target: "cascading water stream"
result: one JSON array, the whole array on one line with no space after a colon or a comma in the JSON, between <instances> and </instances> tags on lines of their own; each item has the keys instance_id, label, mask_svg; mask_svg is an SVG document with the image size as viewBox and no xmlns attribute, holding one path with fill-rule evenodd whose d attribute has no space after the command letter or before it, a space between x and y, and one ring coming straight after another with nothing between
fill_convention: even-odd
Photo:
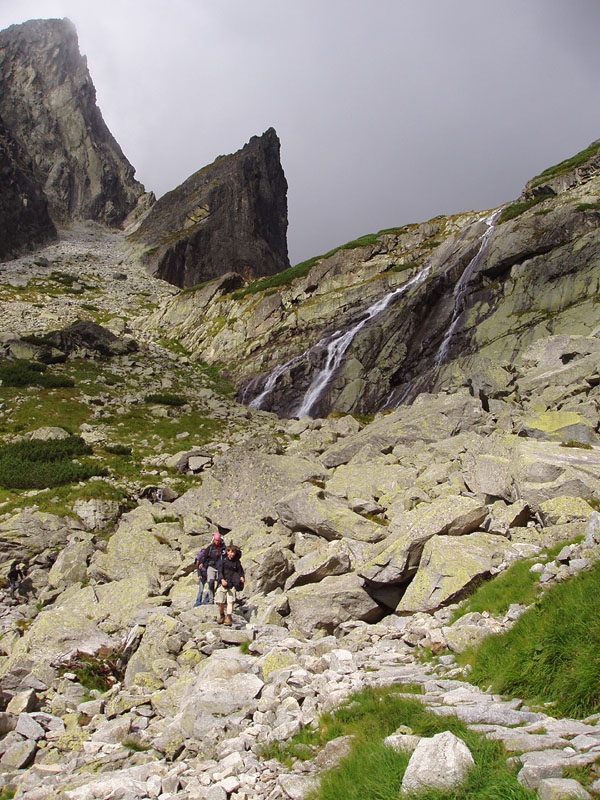
<instances>
[{"instance_id":1,"label":"cascading water stream","mask_svg":"<svg viewBox=\"0 0 600 800\"><path fill-rule=\"evenodd\" d=\"M429 273L429 267L427 267L404 284L374 303L364 311L359 321L346 331L339 330L322 339L305 352L276 367L269 376L262 391L249 403L251 407L260 408L275 386L279 378L298 363L309 360L312 353L321 350L326 350L325 366L317 372L296 410L290 414L294 417L300 417L308 414L318 401L331 378L342 362L344 356L355 337L365 324L387 308L395 298L405 293L412 287L424 281Z\"/></svg>"},{"instance_id":2,"label":"cascading water stream","mask_svg":"<svg viewBox=\"0 0 600 800\"><path fill-rule=\"evenodd\" d=\"M453 292L454 300L454 306L453 315L449 326L445 334L434 361L435 366L440 366L448 355L449 348L461 315L464 309L465 300L470 279L485 255L488 243L495 227L496 222L503 208L499 208L481 220L488 226L482 237L478 251L468 264L456 284Z\"/></svg>"}]
</instances>

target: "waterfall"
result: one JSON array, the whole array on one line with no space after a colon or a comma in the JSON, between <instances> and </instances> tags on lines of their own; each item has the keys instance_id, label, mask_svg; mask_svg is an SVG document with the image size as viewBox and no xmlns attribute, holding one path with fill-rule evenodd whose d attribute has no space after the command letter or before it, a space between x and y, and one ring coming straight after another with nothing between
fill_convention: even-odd
<instances>
[{"instance_id":1,"label":"waterfall","mask_svg":"<svg viewBox=\"0 0 600 800\"><path fill-rule=\"evenodd\" d=\"M320 398L331 378L343 361L344 356L358 332L372 319L388 307L394 299L407 292L410 288L423 282L429 273L428 266L410 280L375 302L362 313L359 321L345 331L341 329L323 338L308 350L274 369L269 376L260 394L251 401L250 406L259 409L275 386L279 378L298 363L310 360L311 354L320 350L326 350L325 366L316 373L304 396L295 410L291 413L291 417L300 417L308 414Z\"/></svg>"},{"instance_id":2,"label":"waterfall","mask_svg":"<svg viewBox=\"0 0 600 800\"><path fill-rule=\"evenodd\" d=\"M453 315L449 326L445 334L434 361L435 366L440 366L448 355L450 344L464 308L469 282L474 272L481 262L485 254L489 240L494 230L496 222L502 210L500 207L481 220L488 226L481 237L480 245L475 255L467 265L455 286L453 294L454 304Z\"/></svg>"},{"instance_id":3,"label":"waterfall","mask_svg":"<svg viewBox=\"0 0 600 800\"><path fill-rule=\"evenodd\" d=\"M262 407L262 403L271 392L275 386L280 376L284 374L296 364L307 358L308 353L303 353L294 357L283 364L279 365L273 369L264 385L263 389L248 405L251 407L259 409ZM245 392L242 401L245 402Z\"/></svg>"}]
</instances>

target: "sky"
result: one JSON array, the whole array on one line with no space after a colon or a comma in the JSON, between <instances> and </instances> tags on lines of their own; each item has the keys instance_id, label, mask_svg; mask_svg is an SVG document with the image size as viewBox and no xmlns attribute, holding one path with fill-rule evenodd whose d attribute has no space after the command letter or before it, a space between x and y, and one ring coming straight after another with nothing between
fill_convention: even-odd
<instances>
[{"instance_id":1,"label":"sky","mask_svg":"<svg viewBox=\"0 0 600 800\"><path fill-rule=\"evenodd\" d=\"M600 137L600 0L291 0L85 0L0 0L0 29L29 19L67 17L75 24L104 119L145 187L159 197L220 155L236 152L252 137L274 126L281 140L281 161L288 183L288 246L292 265L362 235L463 210L485 210L517 198L529 178L580 151Z\"/></svg>"}]
</instances>

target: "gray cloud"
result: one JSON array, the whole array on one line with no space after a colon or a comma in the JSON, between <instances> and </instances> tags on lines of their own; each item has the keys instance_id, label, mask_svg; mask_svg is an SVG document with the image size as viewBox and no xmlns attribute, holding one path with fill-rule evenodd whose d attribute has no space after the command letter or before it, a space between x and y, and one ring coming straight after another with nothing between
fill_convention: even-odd
<instances>
[{"instance_id":1,"label":"gray cloud","mask_svg":"<svg viewBox=\"0 0 600 800\"><path fill-rule=\"evenodd\" d=\"M289 185L289 246L293 264L368 232L468 209L486 209L516 197L528 179L550 165L568 157L600 137L599 66L600 6L596 0L463 0L375 0L371 3L353 0L111 0L0 0L0 28L26 19L68 16L76 25L105 119L145 186L160 195L221 154L237 151L253 135L275 126L282 143L282 161Z\"/></svg>"}]
</instances>

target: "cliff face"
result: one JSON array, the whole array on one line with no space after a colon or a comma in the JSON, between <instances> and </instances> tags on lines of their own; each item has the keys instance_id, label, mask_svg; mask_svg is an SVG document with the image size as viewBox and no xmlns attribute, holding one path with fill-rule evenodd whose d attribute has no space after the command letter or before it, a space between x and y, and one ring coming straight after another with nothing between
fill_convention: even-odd
<instances>
[{"instance_id":1,"label":"cliff face","mask_svg":"<svg viewBox=\"0 0 600 800\"><path fill-rule=\"evenodd\" d=\"M259 137L254 137L237 153L219 158L212 164L196 172L181 185L160 199L130 239L142 252L142 259L151 273L181 287L189 287L233 271L248 279L274 274L290 266L287 251L287 183L280 161L280 143L275 131L270 129Z\"/></svg>"},{"instance_id":2,"label":"cliff face","mask_svg":"<svg viewBox=\"0 0 600 800\"><path fill-rule=\"evenodd\" d=\"M134 179L134 170L108 129L96 104L95 90L87 68L86 59L80 55L76 31L71 22L66 20L35 20L0 31L0 114L11 136L30 159L33 177L46 196L52 218L58 225L77 218L94 220L118 227L144 192L144 187Z\"/></svg>"},{"instance_id":3,"label":"cliff face","mask_svg":"<svg viewBox=\"0 0 600 800\"><path fill-rule=\"evenodd\" d=\"M164 326L202 360L223 365L240 389L239 399L285 416L325 416L331 411L368 413L410 401L422 392L466 386L488 399L511 394L513 364L518 353L541 337L558 334L593 335L600 325L598 302L600 279L600 141L529 182L519 201L495 212L469 212L379 233L316 260L306 275L262 292L232 295L227 287L204 290L174 298L154 316L153 323Z\"/></svg>"},{"instance_id":4,"label":"cliff face","mask_svg":"<svg viewBox=\"0 0 600 800\"><path fill-rule=\"evenodd\" d=\"M8 259L29 248L41 245L56 237L56 229L50 217L46 198L34 176L31 163L0 118L0 260Z\"/></svg>"}]
</instances>

